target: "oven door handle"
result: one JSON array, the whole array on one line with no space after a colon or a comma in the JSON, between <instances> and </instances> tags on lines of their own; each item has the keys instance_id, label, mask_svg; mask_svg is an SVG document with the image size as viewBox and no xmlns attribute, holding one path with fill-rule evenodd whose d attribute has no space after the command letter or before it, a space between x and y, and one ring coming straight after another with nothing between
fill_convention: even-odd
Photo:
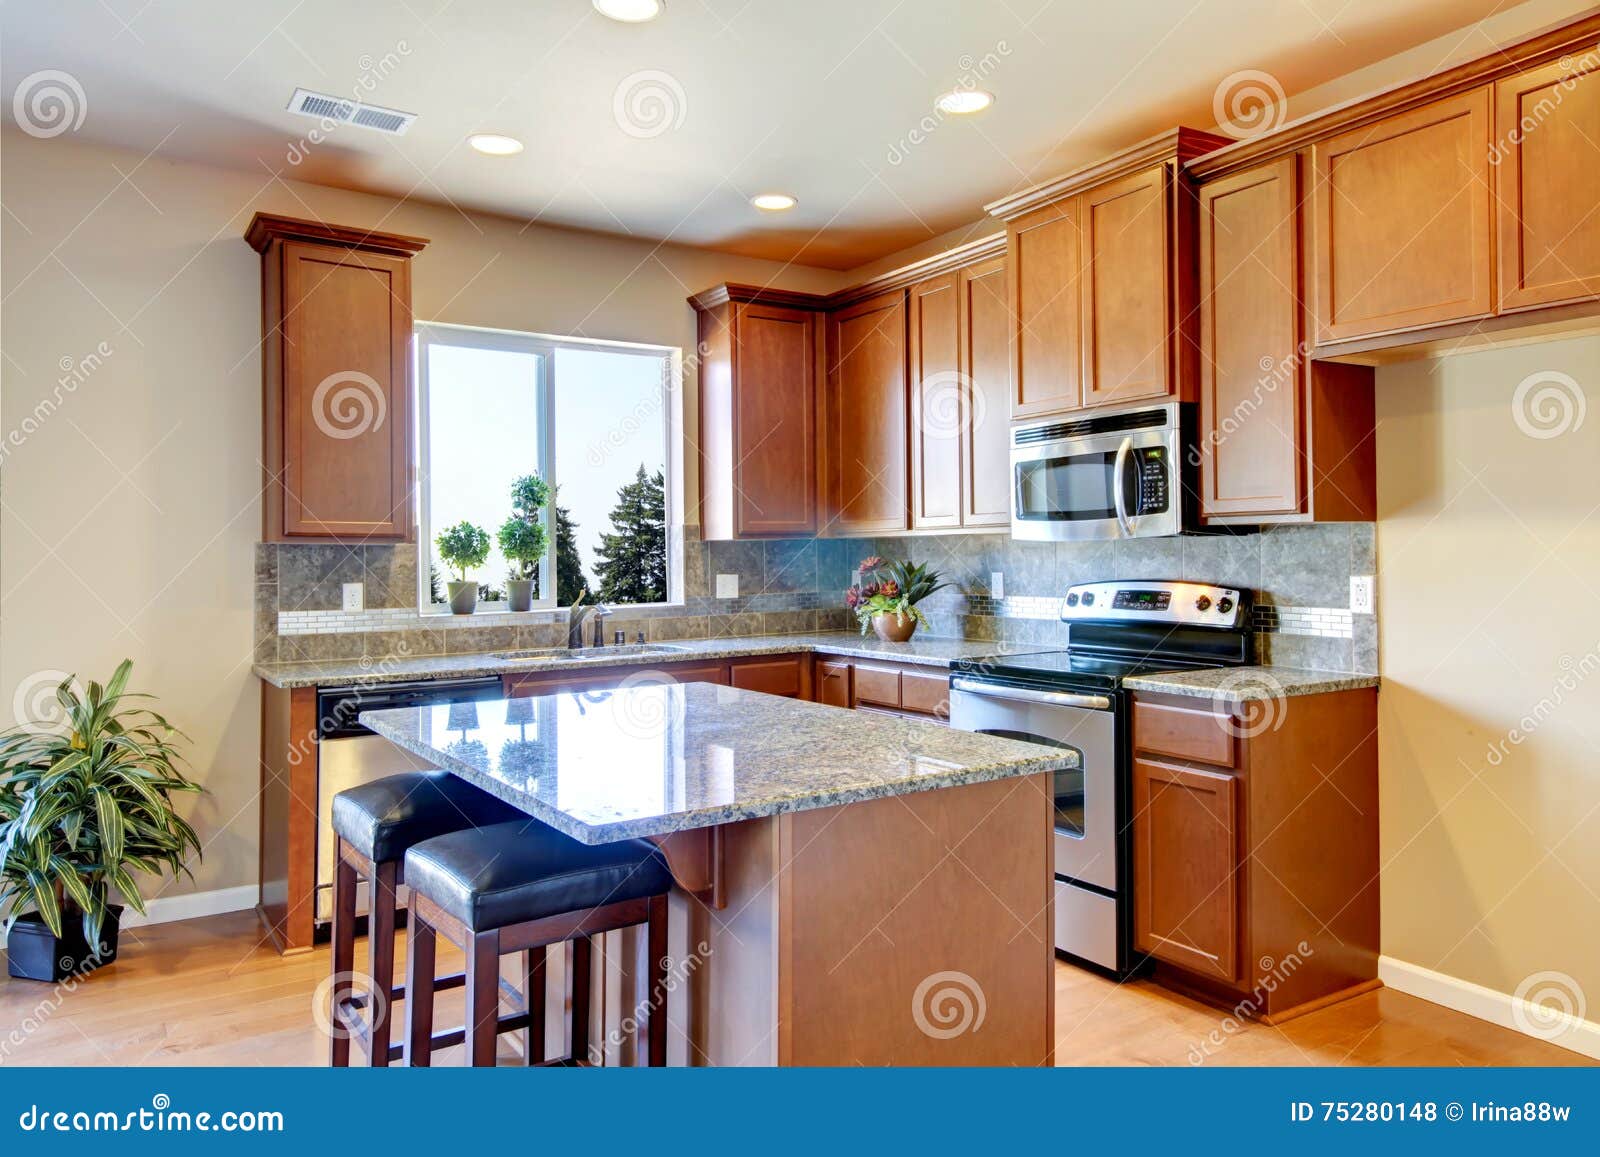
<instances>
[{"instance_id":1,"label":"oven door handle","mask_svg":"<svg viewBox=\"0 0 1600 1157\"><path fill-rule=\"evenodd\" d=\"M1049 705L1100 710L1110 709L1113 704L1109 697L1102 695L1062 692L1052 692L1023 688L997 685L960 677L952 678L951 686L952 690L996 698Z\"/></svg>"},{"instance_id":2,"label":"oven door handle","mask_svg":"<svg viewBox=\"0 0 1600 1157\"><path fill-rule=\"evenodd\" d=\"M1127 464L1132 450L1133 440L1131 435L1123 439L1116 453L1113 470L1113 493L1115 514L1119 525L1126 537L1134 537L1134 530L1126 506L1124 482Z\"/></svg>"}]
</instances>

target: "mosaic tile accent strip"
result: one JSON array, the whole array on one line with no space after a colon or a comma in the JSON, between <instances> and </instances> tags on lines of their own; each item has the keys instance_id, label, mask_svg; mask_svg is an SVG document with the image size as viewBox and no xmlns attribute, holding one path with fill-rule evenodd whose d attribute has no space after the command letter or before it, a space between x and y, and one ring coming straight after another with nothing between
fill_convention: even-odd
<instances>
[{"instance_id":1,"label":"mosaic tile accent strip","mask_svg":"<svg viewBox=\"0 0 1600 1157\"><path fill-rule=\"evenodd\" d=\"M1353 614L1349 608L1280 606L1258 606L1254 608L1255 629L1259 632L1343 639L1351 639L1354 635Z\"/></svg>"}]
</instances>

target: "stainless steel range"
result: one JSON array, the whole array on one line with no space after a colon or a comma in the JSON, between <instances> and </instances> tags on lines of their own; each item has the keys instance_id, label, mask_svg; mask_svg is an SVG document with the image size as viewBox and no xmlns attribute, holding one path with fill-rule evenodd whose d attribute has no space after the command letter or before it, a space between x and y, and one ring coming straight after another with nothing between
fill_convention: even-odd
<instances>
[{"instance_id":1,"label":"stainless steel range","mask_svg":"<svg viewBox=\"0 0 1600 1157\"><path fill-rule=\"evenodd\" d=\"M1077 750L1081 767L1054 776L1056 949L1120 975L1130 968L1131 922L1128 808L1130 765L1126 677L1134 674L1249 664L1252 658L1248 592L1201 583L1166 581L1113 581L1077 585L1065 592L1061 616L1069 625L1067 649L959 660L954 665L949 699L953 727Z\"/></svg>"}]
</instances>

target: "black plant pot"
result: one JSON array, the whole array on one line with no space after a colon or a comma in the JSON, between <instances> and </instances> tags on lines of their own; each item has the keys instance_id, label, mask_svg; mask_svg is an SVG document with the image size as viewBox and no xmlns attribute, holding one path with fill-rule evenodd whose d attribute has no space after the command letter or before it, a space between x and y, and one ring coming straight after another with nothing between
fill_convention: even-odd
<instances>
[{"instance_id":1,"label":"black plant pot","mask_svg":"<svg viewBox=\"0 0 1600 1157\"><path fill-rule=\"evenodd\" d=\"M63 936L55 937L38 913L29 913L20 917L13 926L7 939L8 971L12 978L54 983L111 964L116 960L122 905L109 906L102 922L99 952L93 951L85 938L80 915L75 913L63 915Z\"/></svg>"}]
</instances>

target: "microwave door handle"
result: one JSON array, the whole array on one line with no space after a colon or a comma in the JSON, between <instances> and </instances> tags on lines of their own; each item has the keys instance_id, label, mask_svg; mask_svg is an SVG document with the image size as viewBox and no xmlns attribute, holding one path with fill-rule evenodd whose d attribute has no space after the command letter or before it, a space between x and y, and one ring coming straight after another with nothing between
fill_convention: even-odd
<instances>
[{"instance_id":1,"label":"microwave door handle","mask_svg":"<svg viewBox=\"0 0 1600 1157\"><path fill-rule=\"evenodd\" d=\"M1115 514L1120 528L1126 537L1133 537L1134 531L1126 506L1124 480L1126 472L1126 467L1132 451L1132 439L1131 435L1124 438L1116 453L1113 470L1113 493Z\"/></svg>"}]
</instances>

